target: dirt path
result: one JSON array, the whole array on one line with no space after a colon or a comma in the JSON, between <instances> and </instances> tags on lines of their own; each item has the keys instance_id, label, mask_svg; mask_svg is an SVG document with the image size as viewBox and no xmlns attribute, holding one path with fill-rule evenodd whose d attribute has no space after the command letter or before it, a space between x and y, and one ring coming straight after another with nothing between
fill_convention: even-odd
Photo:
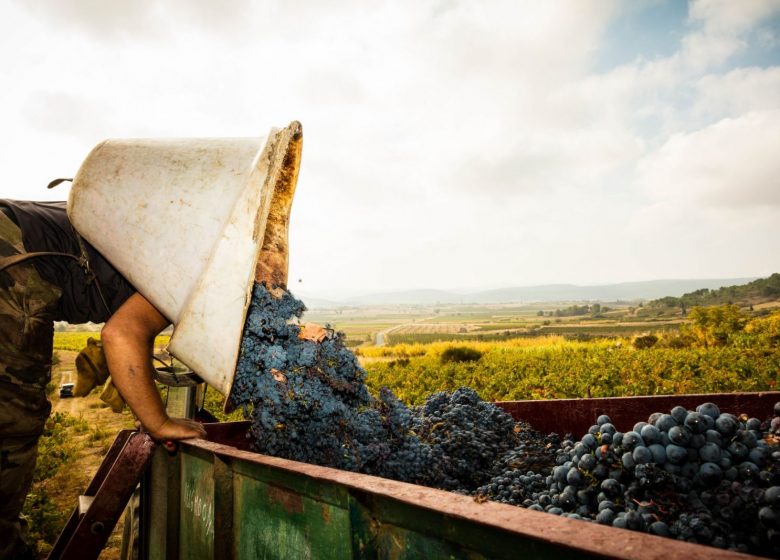
<instances>
[{"instance_id":1,"label":"dirt path","mask_svg":"<svg viewBox=\"0 0 780 560\"><path fill-rule=\"evenodd\" d=\"M83 419L89 427L85 433L72 433L72 441L78 443L79 451L74 460L63 466L57 474L41 483L45 488L60 511L70 513L77 503L78 497L84 491L96 472L107 450L120 430L133 427L133 418L129 410L117 415L100 400L96 391L83 398L59 398L59 388L62 383L75 383L75 359L77 352L57 351L61 362L52 370L52 380L55 384L56 389L50 397L52 404L52 415L56 412L67 413L78 419ZM123 523L121 518L100 557L107 560L119 558Z\"/></svg>"},{"instance_id":2,"label":"dirt path","mask_svg":"<svg viewBox=\"0 0 780 560\"><path fill-rule=\"evenodd\" d=\"M398 330L418 325L419 323L436 318L435 314L434 316L417 319L411 322L393 326L378 332L375 336L375 346L383 346L387 344L387 335Z\"/></svg>"}]
</instances>

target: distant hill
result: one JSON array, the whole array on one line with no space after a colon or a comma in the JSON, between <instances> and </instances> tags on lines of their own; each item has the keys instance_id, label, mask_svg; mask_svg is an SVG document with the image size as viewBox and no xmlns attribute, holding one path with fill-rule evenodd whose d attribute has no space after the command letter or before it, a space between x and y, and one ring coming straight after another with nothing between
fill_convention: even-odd
<instances>
[{"instance_id":1,"label":"distant hill","mask_svg":"<svg viewBox=\"0 0 780 560\"><path fill-rule=\"evenodd\" d=\"M672 279L585 286L569 284L560 284L520 287L462 293L431 289L399 291L370 294L338 300L319 300L315 297L303 297L309 309L347 306L392 305L481 304L551 302L639 300L654 300L668 296L679 297L691 291L704 289L716 290L722 287L749 282L755 278L736 278L732 279Z\"/></svg>"},{"instance_id":2,"label":"distant hill","mask_svg":"<svg viewBox=\"0 0 780 560\"><path fill-rule=\"evenodd\" d=\"M655 307L688 307L706 305L716 305L732 303L745 305L780 299L780 273L775 273L764 279L757 279L741 285L732 285L711 289L704 287L678 297L669 296L651 301L648 305Z\"/></svg>"}]
</instances>

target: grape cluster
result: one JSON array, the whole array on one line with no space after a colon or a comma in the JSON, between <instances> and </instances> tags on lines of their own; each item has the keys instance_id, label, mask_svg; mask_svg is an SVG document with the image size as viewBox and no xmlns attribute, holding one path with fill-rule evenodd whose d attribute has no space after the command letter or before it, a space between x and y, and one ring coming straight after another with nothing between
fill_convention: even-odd
<instances>
[{"instance_id":1,"label":"grape cluster","mask_svg":"<svg viewBox=\"0 0 780 560\"><path fill-rule=\"evenodd\" d=\"M624 433L617 430L607 415L602 415L579 441L564 440L557 451L555 467L533 471L509 466L475 492L480 497L569 517L734 550L776 556L780 553L780 450L769 429L780 415L780 402L775 407L776 418L769 422L723 413L712 403L703 403L694 412L678 406L666 414L656 413Z\"/></svg>"},{"instance_id":2,"label":"grape cluster","mask_svg":"<svg viewBox=\"0 0 780 560\"><path fill-rule=\"evenodd\" d=\"M433 394L421 407L408 407L386 388L376 398L368 393L364 372L337 332L320 342L302 339L296 320L306 308L285 290L275 295L258 283L252 293L231 398L252 419L249 435L254 449L261 453L434 487L572 518L741 551L780 557L780 402L775 407L775 418L768 422L722 412L713 403L704 403L692 411L679 406L666 413L656 413L626 432L620 432L604 414L578 442L571 437L543 436L467 388Z\"/></svg>"},{"instance_id":3,"label":"grape cluster","mask_svg":"<svg viewBox=\"0 0 780 560\"><path fill-rule=\"evenodd\" d=\"M517 444L514 421L510 415L491 404L481 400L473 390L464 388L452 393L436 393L421 407L409 408L388 389L382 389L376 399L370 395L365 384L365 373L352 353L345 348L341 336L335 333L319 343L300 338L301 329L293 320L304 312L303 304L286 291L278 292L279 298L261 284L255 284L248 312L231 397L232 403L243 408L252 421L249 436L256 451L281 457L436 487L467 492L475 489L490 476L490 468L499 456Z\"/></svg>"},{"instance_id":4,"label":"grape cluster","mask_svg":"<svg viewBox=\"0 0 780 560\"><path fill-rule=\"evenodd\" d=\"M254 290L245 325L231 397L233 404L242 406L252 421L250 432L255 450L272 455L353 470L359 462L354 446L348 445L362 408L369 406L372 400L363 381L364 375L353 354L346 349L337 335L319 343L299 338L300 327L287 319L301 315L305 308L302 303L285 291L279 299L258 283Z\"/></svg>"}]
</instances>

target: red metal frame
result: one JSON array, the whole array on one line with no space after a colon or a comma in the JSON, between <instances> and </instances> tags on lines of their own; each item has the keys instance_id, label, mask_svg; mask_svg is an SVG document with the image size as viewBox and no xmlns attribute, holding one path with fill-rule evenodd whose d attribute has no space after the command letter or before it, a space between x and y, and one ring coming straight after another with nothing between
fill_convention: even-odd
<instances>
[{"instance_id":1,"label":"red metal frame","mask_svg":"<svg viewBox=\"0 0 780 560\"><path fill-rule=\"evenodd\" d=\"M86 513L81 516L77 506L59 536L48 557L51 560L84 560L98 557L132 494L151 461L155 444L148 434L124 429L118 435L86 491L84 495L95 497Z\"/></svg>"},{"instance_id":2,"label":"red metal frame","mask_svg":"<svg viewBox=\"0 0 780 560\"><path fill-rule=\"evenodd\" d=\"M763 420L772 415L774 403L780 401L780 392L754 392L752 393L727 393L624 397L549 400L506 401L494 403L508 412L517 420L526 420L537 430L543 433L555 432L561 434L570 433L578 438L585 434L590 426L595 424L597 417L602 414L608 414L617 430L630 431L635 423L647 420L648 416L655 412L668 413L674 406L679 405L692 409L705 402L713 402L724 412L739 414L744 413Z\"/></svg>"}]
</instances>

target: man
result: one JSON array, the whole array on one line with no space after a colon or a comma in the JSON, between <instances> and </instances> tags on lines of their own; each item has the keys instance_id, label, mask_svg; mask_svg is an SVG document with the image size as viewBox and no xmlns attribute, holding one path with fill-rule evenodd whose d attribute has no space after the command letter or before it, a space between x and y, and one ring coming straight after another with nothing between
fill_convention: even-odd
<instances>
[{"instance_id":1,"label":"man","mask_svg":"<svg viewBox=\"0 0 780 560\"><path fill-rule=\"evenodd\" d=\"M203 427L196 422L168 417L153 380L152 354L154 337L170 323L141 295L92 247L78 236L69 222L64 202L39 202L0 201L0 559L33 557L32 550L22 541L19 515L32 480L37 453L37 443L51 408L44 389L50 380L54 321L63 320L71 323L104 322L102 341L113 383L145 429L157 440L175 440L206 436ZM26 258L23 254L49 253Z\"/></svg>"}]
</instances>

